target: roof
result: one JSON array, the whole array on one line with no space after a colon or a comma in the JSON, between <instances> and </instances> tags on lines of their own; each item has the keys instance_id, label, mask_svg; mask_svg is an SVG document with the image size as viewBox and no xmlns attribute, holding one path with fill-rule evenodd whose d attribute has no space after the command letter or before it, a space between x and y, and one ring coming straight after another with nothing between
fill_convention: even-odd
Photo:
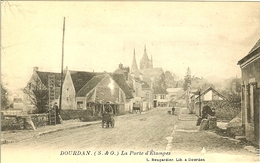
<instances>
[{"instance_id":1,"label":"roof","mask_svg":"<svg viewBox=\"0 0 260 163\"><path fill-rule=\"evenodd\" d=\"M50 75L54 75L55 77L55 85L56 87L60 87L60 83L61 79L60 81L61 77L61 73L49 72L35 71L38 75L43 85L44 84L47 88L48 86L48 76Z\"/></svg>"},{"instance_id":2,"label":"roof","mask_svg":"<svg viewBox=\"0 0 260 163\"><path fill-rule=\"evenodd\" d=\"M240 60L239 60L237 64L240 65L244 63L246 61L252 57L257 54L257 51L260 52L260 38L257 42L245 57Z\"/></svg>"},{"instance_id":3,"label":"roof","mask_svg":"<svg viewBox=\"0 0 260 163\"><path fill-rule=\"evenodd\" d=\"M142 57L141 62L145 62L149 61L150 63L150 60L147 54L146 49L146 45L144 48L144 53Z\"/></svg>"},{"instance_id":4,"label":"roof","mask_svg":"<svg viewBox=\"0 0 260 163\"><path fill-rule=\"evenodd\" d=\"M191 88L190 93L197 94L199 90L200 89L192 89Z\"/></svg>"},{"instance_id":5,"label":"roof","mask_svg":"<svg viewBox=\"0 0 260 163\"><path fill-rule=\"evenodd\" d=\"M123 74L124 74L124 71L122 69L118 68L112 73Z\"/></svg>"},{"instance_id":6,"label":"roof","mask_svg":"<svg viewBox=\"0 0 260 163\"><path fill-rule=\"evenodd\" d=\"M141 85L142 85L142 89L150 89L150 87L148 83L144 81L140 81Z\"/></svg>"},{"instance_id":7,"label":"roof","mask_svg":"<svg viewBox=\"0 0 260 163\"><path fill-rule=\"evenodd\" d=\"M88 80L82 87L83 88L80 88L76 94L77 97L85 96L88 93L93 89L106 77L111 77L116 83L123 91L125 94L127 99L133 98L133 97L132 93L131 88L127 83L123 74L118 74L100 73L96 73L96 75L92 73L81 73L85 75L85 79ZM79 84L83 84L84 82L83 78L82 80L77 80L79 86ZM89 80L88 79L92 76L94 76Z\"/></svg>"},{"instance_id":8,"label":"roof","mask_svg":"<svg viewBox=\"0 0 260 163\"><path fill-rule=\"evenodd\" d=\"M211 90L212 91L224 100L224 99L227 100L227 98L226 97L222 95L214 89L211 87L210 87L207 89L198 96L195 98L197 99L201 96L205 95L207 93Z\"/></svg>"},{"instance_id":9,"label":"roof","mask_svg":"<svg viewBox=\"0 0 260 163\"><path fill-rule=\"evenodd\" d=\"M84 85L76 94L77 97L81 97L84 96L98 85L98 83L102 81L106 75L107 74L102 74L104 75L97 75L95 76Z\"/></svg>"},{"instance_id":10,"label":"roof","mask_svg":"<svg viewBox=\"0 0 260 163\"><path fill-rule=\"evenodd\" d=\"M167 90L160 87L156 87L152 89L155 91L152 93L157 94L168 94L168 92L166 91Z\"/></svg>"},{"instance_id":11,"label":"roof","mask_svg":"<svg viewBox=\"0 0 260 163\"><path fill-rule=\"evenodd\" d=\"M132 91L132 89L128 83L127 83L123 74L110 74L113 79L124 92L126 96L127 99L129 99L133 98Z\"/></svg>"},{"instance_id":12,"label":"roof","mask_svg":"<svg viewBox=\"0 0 260 163\"><path fill-rule=\"evenodd\" d=\"M95 102L104 103L108 102L111 103L118 103L118 98L115 98L119 96L119 94L116 94L116 96L111 96L111 90L108 88L103 87L99 87L98 90L97 92L96 90L96 96L99 98L95 100Z\"/></svg>"},{"instance_id":13,"label":"roof","mask_svg":"<svg viewBox=\"0 0 260 163\"><path fill-rule=\"evenodd\" d=\"M138 70L145 76L151 77L162 74L163 73L164 73L163 69L160 67L158 68L151 68Z\"/></svg>"},{"instance_id":14,"label":"roof","mask_svg":"<svg viewBox=\"0 0 260 163\"><path fill-rule=\"evenodd\" d=\"M95 72L91 72L75 71L70 71L71 76L72 80L76 93L88 82L89 82L94 76L103 74L105 73Z\"/></svg>"}]
</instances>

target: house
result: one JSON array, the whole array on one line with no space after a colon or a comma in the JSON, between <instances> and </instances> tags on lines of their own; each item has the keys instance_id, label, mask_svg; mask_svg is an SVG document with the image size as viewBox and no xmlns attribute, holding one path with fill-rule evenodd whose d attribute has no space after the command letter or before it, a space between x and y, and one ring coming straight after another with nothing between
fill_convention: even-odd
<instances>
[{"instance_id":1,"label":"house","mask_svg":"<svg viewBox=\"0 0 260 163\"><path fill-rule=\"evenodd\" d=\"M89 72L75 71L71 71L67 70L63 85L62 105L62 109L93 109L96 113L101 111L108 105L112 107L114 113L120 113L128 111L129 106L132 102L131 99L133 98L132 93L131 87L127 84L125 78L123 74L117 74L104 72L102 73Z\"/></svg>"},{"instance_id":2,"label":"house","mask_svg":"<svg viewBox=\"0 0 260 163\"><path fill-rule=\"evenodd\" d=\"M53 90L54 96L50 103L54 102L54 101L58 102L59 100L60 91L61 79L61 74L59 73L51 72L39 71L39 67L34 67L33 69L33 73L27 84L23 90L24 94L23 100L26 107L33 109L33 105L34 107L35 105L39 108L46 108L49 106L45 106L49 103L49 98L48 100L49 94L49 81L50 77L53 78Z\"/></svg>"},{"instance_id":3,"label":"house","mask_svg":"<svg viewBox=\"0 0 260 163\"><path fill-rule=\"evenodd\" d=\"M171 107L176 105L178 99L185 94L185 90L184 92L183 88L167 88L166 91L168 92L169 106Z\"/></svg>"},{"instance_id":4,"label":"house","mask_svg":"<svg viewBox=\"0 0 260 163\"><path fill-rule=\"evenodd\" d=\"M241 104L242 120L242 124L245 128L245 133L246 139L252 142L257 145L259 145L259 112L260 106L259 108L260 98L260 86L259 88L260 82L260 38L258 41L245 57L240 60L236 63L240 66L242 78L242 95Z\"/></svg>"},{"instance_id":5,"label":"house","mask_svg":"<svg viewBox=\"0 0 260 163\"><path fill-rule=\"evenodd\" d=\"M151 86L146 82L144 81L140 81L142 88L141 96L143 103L142 109L143 111L150 110L152 107L153 109L153 98L152 96L153 94Z\"/></svg>"},{"instance_id":6,"label":"house","mask_svg":"<svg viewBox=\"0 0 260 163\"><path fill-rule=\"evenodd\" d=\"M202 92L201 91L200 95L197 93L193 94L195 95L195 99L198 101L200 97L201 101L201 102L208 103L206 102L214 101L218 101L227 100L225 96L222 95L213 88L211 87L208 88ZM197 95L199 96L196 96Z\"/></svg>"},{"instance_id":7,"label":"house","mask_svg":"<svg viewBox=\"0 0 260 163\"><path fill-rule=\"evenodd\" d=\"M169 105L169 101L167 97L168 93L166 90L160 87L157 87L153 88L153 93L154 97L153 101L154 103L154 107L168 107Z\"/></svg>"}]
</instances>

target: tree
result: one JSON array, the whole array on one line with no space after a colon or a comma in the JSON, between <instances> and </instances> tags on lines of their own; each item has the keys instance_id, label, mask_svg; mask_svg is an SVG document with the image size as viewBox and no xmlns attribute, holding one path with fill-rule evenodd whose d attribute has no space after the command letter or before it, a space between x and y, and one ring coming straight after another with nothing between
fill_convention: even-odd
<instances>
[{"instance_id":1,"label":"tree","mask_svg":"<svg viewBox=\"0 0 260 163\"><path fill-rule=\"evenodd\" d=\"M189 87L191 84L191 72L189 67L188 67L186 75L184 78L183 90L186 91L187 91Z\"/></svg>"},{"instance_id":2,"label":"tree","mask_svg":"<svg viewBox=\"0 0 260 163\"><path fill-rule=\"evenodd\" d=\"M8 105L9 104L7 91L3 86L1 82L1 108L6 108Z\"/></svg>"},{"instance_id":3,"label":"tree","mask_svg":"<svg viewBox=\"0 0 260 163\"><path fill-rule=\"evenodd\" d=\"M190 94L191 78L191 71L189 67L188 67L186 75L184 78L183 90L186 91L186 99L187 107L191 115L193 112L192 107L190 107L191 100L190 99Z\"/></svg>"},{"instance_id":4,"label":"tree","mask_svg":"<svg viewBox=\"0 0 260 163\"><path fill-rule=\"evenodd\" d=\"M30 83L28 83L26 87L25 87L23 91L29 98L32 104L37 107L36 113L43 113L47 111L47 107L49 103L49 100L48 89L42 84L38 78L33 76Z\"/></svg>"},{"instance_id":5,"label":"tree","mask_svg":"<svg viewBox=\"0 0 260 163\"><path fill-rule=\"evenodd\" d=\"M228 96L230 100L230 101L235 102L240 102L241 100L240 91L241 93L241 86L240 82L241 84L241 79L236 78L234 79L230 82L229 89Z\"/></svg>"}]
</instances>

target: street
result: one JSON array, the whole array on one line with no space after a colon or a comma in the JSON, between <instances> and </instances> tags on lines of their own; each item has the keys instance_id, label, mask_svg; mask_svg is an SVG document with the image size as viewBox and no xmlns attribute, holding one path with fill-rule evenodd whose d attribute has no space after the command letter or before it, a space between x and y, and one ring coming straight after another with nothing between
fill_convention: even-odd
<instances>
[{"instance_id":1,"label":"street","mask_svg":"<svg viewBox=\"0 0 260 163\"><path fill-rule=\"evenodd\" d=\"M84 127L56 132L37 137L33 139L9 144L5 144L1 146L2 150L2 156L7 156L14 153L19 154L25 153L29 154L32 153L48 156L54 154L57 156L64 155L70 155L85 154L83 155L93 154L98 155L98 153L94 153L94 151L100 152L99 155L105 155L105 151L113 152L117 155L118 150L122 156L123 151L129 151L128 156L132 150L132 155L143 155L142 151L166 151L166 147L169 143L168 138L172 135L172 141L170 141L170 146L169 151L176 156L179 154L198 154L204 146L208 154L218 154L233 155L239 159L240 154L244 158L254 157L255 155L245 150L242 145L222 138L214 133L208 131L202 132L197 132L196 130L195 122L193 127L189 121L179 121L178 118L179 109L177 109L175 115L169 115L167 112L170 108L155 108L155 109L139 114L129 114L115 117L115 128L102 128L101 124L97 124ZM2 159L10 159L10 157L2 157ZM19 158L17 154L15 158Z\"/></svg>"},{"instance_id":2,"label":"street","mask_svg":"<svg viewBox=\"0 0 260 163\"><path fill-rule=\"evenodd\" d=\"M101 125L93 125L86 127L69 130L62 131L45 135L35 139L27 141L5 145L1 149L10 148L28 148L36 150L49 149L72 149L82 150L86 149L95 150L103 150L107 149L120 150L125 150L129 149L134 150L147 150L151 149L158 150L165 150L167 142L166 137L172 132L174 125L178 122L177 115L171 115L167 114L167 109L162 109L158 108L150 111L145 114L141 114L137 113L119 116L115 117L115 128L102 128Z\"/></svg>"}]
</instances>

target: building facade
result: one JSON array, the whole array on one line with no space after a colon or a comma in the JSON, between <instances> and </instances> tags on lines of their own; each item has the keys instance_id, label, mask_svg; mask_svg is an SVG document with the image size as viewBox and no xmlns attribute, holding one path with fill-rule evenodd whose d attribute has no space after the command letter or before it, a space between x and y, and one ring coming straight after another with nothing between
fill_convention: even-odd
<instances>
[{"instance_id":1,"label":"building facade","mask_svg":"<svg viewBox=\"0 0 260 163\"><path fill-rule=\"evenodd\" d=\"M254 144L259 145L259 115L260 105L259 107L260 99L260 46L260 38L258 41L248 54L245 57L238 61L238 65L239 65L241 69L242 81L242 99L241 103L242 119L242 124L245 128L246 139L254 143Z\"/></svg>"}]
</instances>

